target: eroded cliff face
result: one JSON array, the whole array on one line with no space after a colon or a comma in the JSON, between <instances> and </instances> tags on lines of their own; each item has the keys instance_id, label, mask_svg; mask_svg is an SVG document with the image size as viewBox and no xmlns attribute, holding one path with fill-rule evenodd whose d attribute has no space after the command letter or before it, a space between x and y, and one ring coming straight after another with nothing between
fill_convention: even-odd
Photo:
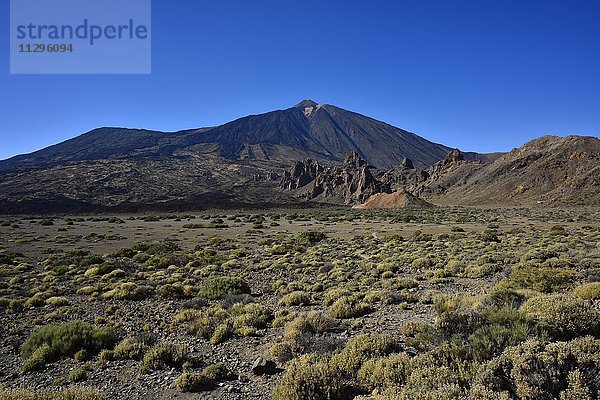
<instances>
[{"instance_id":1,"label":"eroded cliff face","mask_svg":"<svg viewBox=\"0 0 600 400\"><path fill-rule=\"evenodd\" d=\"M356 153L352 151L341 166L324 167L311 159L295 163L290 170L285 172L280 184L280 188L286 190L297 191L298 197L308 200L313 200L331 203L348 204L362 203L373 194L391 191L390 187L377 178L382 175L382 171L370 165Z\"/></svg>"},{"instance_id":2,"label":"eroded cliff face","mask_svg":"<svg viewBox=\"0 0 600 400\"><path fill-rule=\"evenodd\" d=\"M305 159L307 160L295 162L289 171L285 171L280 184L280 188L286 190L294 190L305 186L316 179L317 176L325 170L325 167L316 161L309 159Z\"/></svg>"}]
</instances>

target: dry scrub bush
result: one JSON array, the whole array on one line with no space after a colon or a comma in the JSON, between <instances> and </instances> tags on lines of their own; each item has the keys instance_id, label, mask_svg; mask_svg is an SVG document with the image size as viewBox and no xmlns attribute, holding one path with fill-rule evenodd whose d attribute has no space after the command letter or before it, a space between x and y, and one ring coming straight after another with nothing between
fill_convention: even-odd
<instances>
[{"instance_id":1,"label":"dry scrub bush","mask_svg":"<svg viewBox=\"0 0 600 400\"><path fill-rule=\"evenodd\" d=\"M286 372L284 376L273 390L273 400L320 400L324 399L333 400L341 400L345 399L343 381L342 377L339 371L328 362L327 359L314 355L304 355L288 363L286 367Z\"/></svg>"},{"instance_id":2,"label":"dry scrub bush","mask_svg":"<svg viewBox=\"0 0 600 400\"><path fill-rule=\"evenodd\" d=\"M600 282L594 282L590 283L584 284L577 287L573 290L573 295L582 299L587 300L595 300L600 299Z\"/></svg>"},{"instance_id":3,"label":"dry scrub bush","mask_svg":"<svg viewBox=\"0 0 600 400\"><path fill-rule=\"evenodd\" d=\"M102 297L106 300L114 299L121 300L142 300L148 297L152 294L151 288L146 286L140 286L132 282L126 282L120 284L113 289L103 294Z\"/></svg>"},{"instance_id":4,"label":"dry scrub bush","mask_svg":"<svg viewBox=\"0 0 600 400\"><path fill-rule=\"evenodd\" d=\"M398 337L387 334L376 334L374 335L359 335L349 340L342 351L333 355L331 362L332 366L349 375L355 375L361 367L363 363L371 359L388 355L401 350L400 342Z\"/></svg>"},{"instance_id":5,"label":"dry scrub bush","mask_svg":"<svg viewBox=\"0 0 600 400\"><path fill-rule=\"evenodd\" d=\"M359 317L369 312L370 308L369 305L361 301L360 297L356 296L351 296L349 297L344 297L340 298L334 302L330 308L330 314L335 318L345 319Z\"/></svg>"},{"instance_id":6,"label":"dry scrub bush","mask_svg":"<svg viewBox=\"0 0 600 400\"><path fill-rule=\"evenodd\" d=\"M18 389L9 389L0 387L0 400L105 400L105 396L96 390L95 389L77 388L72 388L61 390L40 390Z\"/></svg>"},{"instance_id":7,"label":"dry scrub bush","mask_svg":"<svg viewBox=\"0 0 600 400\"><path fill-rule=\"evenodd\" d=\"M306 292L300 291L294 291L288 294L287 294L280 299L278 304L281 306L296 306L309 305L311 301L310 296Z\"/></svg>"},{"instance_id":8,"label":"dry scrub bush","mask_svg":"<svg viewBox=\"0 0 600 400\"><path fill-rule=\"evenodd\" d=\"M542 292L552 292L567 288L572 287L575 281L580 278L580 274L576 271L571 269L532 266L524 265L519 265L513 269L509 277L498 283L499 288L530 289Z\"/></svg>"},{"instance_id":9,"label":"dry scrub bush","mask_svg":"<svg viewBox=\"0 0 600 400\"><path fill-rule=\"evenodd\" d=\"M156 345L149 350L145 355L143 359L142 372L144 373L148 373L152 371L165 369L168 368L179 368L188 360L189 348L185 345L178 345L171 343L164 342Z\"/></svg>"},{"instance_id":10,"label":"dry scrub bush","mask_svg":"<svg viewBox=\"0 0 600 400\"><path fill-rule=\"evenodd\" d=\"M201 391L210 390L211 381L205 374L198 372L184 372L176 379L175 384L176 389L181 392L197 392Z\"/></svg>"},{"instance_id":11,"label":"dry scrub bush","mask_svg":"<svg viewBox=\"0 0 600 400\"><path fill-rule=\"evenodd\" d=\"M125 338L112 350L104 350L100 353L99 362L100 364L104 364L108 361L125 360L141 360L145 353L148 351L149 347L148 343L140 338Z\"/></svg>"},{"instance_id":12,"label":"dry scrub bush","mask_svg":"<svg viewBox=\"0 0 600 400\"><path fill-rule=\"evenodd\" d=\"M312 312L302 313L291 321L285 324L285 335L286 339L294 339L301 335L308 334L321 334L328 331L333 328L334 322L329 316L317 311L310 311Z\"/></svg>"},{"instance_id":13,"label":"dry scrub bush","mask_svg":"<svg viewBox=\"0 0 600 400\"><path fill-rule=\"evenodd\" d=\"M236 335L241 336L252 336L256 334L258 329L262 329L268 327L273 317L271 310L261 304L255 303L243 304L237 303L232 305L230 309L226 309L221 306L214 306L202 311L198 310L188 309L180 311L174 318L173 323L176 325L187 323L189 332L203 338L208 339L214 344L219 344Z\"/></svg>"},{"instance_id":14,"label":"dry scrub bush","mask_svg":"<svg viewBox=\"0 0 600 400\"><path fill-rule=\"evenodd\" d=\"M358 373L358 377L362 384L371 390L378 388L390 388L404 385L411 372L411 358L405 353L398 353L382 358L369 360L364 363Z\"/></svg>"},{"instance_id":15,"label":"dry scrub bush","mask_svg":"<svg viewBox=\"0 0 600 400\"><path fill-rule=\"evenodd\" d=\"M590 334L593 335L600 335L600 313L591 303L569 295L563 294L540 296L531 298L521 306L521 311L538 321L541 327L546 330L554 337L560 340L569 339Z\"/></svg>"},{"instance_id":16,"label":"dry scrub bush","mask_svg":"<svg viewBox=\"0 0 600 400\"><path fill-rule=\"evenodd\" d=\"M231 375L229 369L223 364L213 364L208 366L203 369L202 374L208 378L216 381L228 379Z\"/></svg>"},{"instance_id":17,"label":"dry scrub bush","mask_svg":"<svg viewBox=\"0 0 600 400\"><path fill-rule=\"evenodd\" d=\"M589 337L583 337L567 342L544 343L534 339L525 342L518 346L507 348L500 356L486 364L476 379L473 391L484 389L492 392L509 394L511 398L526 399L596 399L598 395L598 376L600 376L600 340Z\"/></svg>"}]
</instances>

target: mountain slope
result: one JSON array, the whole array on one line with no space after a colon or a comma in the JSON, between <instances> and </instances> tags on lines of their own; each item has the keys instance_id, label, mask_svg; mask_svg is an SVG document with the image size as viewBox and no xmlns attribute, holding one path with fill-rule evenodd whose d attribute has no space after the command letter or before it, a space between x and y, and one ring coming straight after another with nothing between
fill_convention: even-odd
<instances>
[{"instance_id":1,"label":"mountain slope","mask_svg":"<svg viewBox=\"0 0 600 400\"><path fill-rule=\"evenodd\" d=\"M165 154L174 139L181 135L181 133L170 133L139 129L130 129L105 127L96 129L58 144L45 148L29 154L16 156L7 160L0 161L0 169L7 169L19 167L42 167L75 161L110 159L141 156L143 150L149 151L153 148L156 155Z\"/></svg>"},{"instance_id":2,"label":"mountain slope","mask_svg":"<svg viewBox=\"0 0 600 400\"><path fill-rule=\"evenodd\" d=\"M413 159L416 165L422 167L430 165L443 158L448 151L448 147L430 142L414 134L362 115L329 105L319 105L308 99L291 108L242 118L216 127L174 132L163 132L138 129L110 128L99 128L69 140L29 154L17 156L0 162L0 170L18 167L39 167L57 165L65 162L144 157L166 157L186 152L197 153L213 153L230 160L264 160L285 161L310 157L325 161L342 161L347 153L356 152L374 166L382 168L390 168L396 165L405 157Z\"/></svg>"},{"instance_id":3,"label":"mountain slope","mask_svg":"<svg viewBox=\"0 0 600 400\"><path fill-rule=\"evenodd\" d=\"M443 168L432 166L429 170L436 170L436 175L431 177L427 184L426 198L439 204L486 205L573 204L600 204L600 140L594 137L574 136L561 137L555 136L545 136L529 142L488 164L475 164L464 161L448 164Z\"/></svg>"},{"instance_id":4,"label":"mountain slope","mask_svg":"<svg viewBox=\"0 0 600 400\"><path fill-rule=\"evenodd\" d=\"M299 149L305 157L333 161L342 161L347 153L356 152L371 164L381 168L390 168L396 165L405 157L411 157L418 166L425 167L443 158L448 151L448 147L428 141L414 134L362 115L330 105L318 104L307 99L294 107L264 114L245 117L217 127L183 137L179 146L189 146L212 143L217 144L219 154L228 159L265 159L282 161L289 160L292 154L295 159Z\"/></svg>"}]
</instances>

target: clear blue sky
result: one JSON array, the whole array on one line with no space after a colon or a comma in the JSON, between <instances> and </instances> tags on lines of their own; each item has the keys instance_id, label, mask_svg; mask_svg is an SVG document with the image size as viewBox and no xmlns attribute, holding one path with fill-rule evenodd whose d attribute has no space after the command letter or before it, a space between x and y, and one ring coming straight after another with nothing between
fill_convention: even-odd
<instances>
[{"instance_id":1,"label":"clear blue sky","mask_svg":"<svg viewBox=\"0 0 600 400\"><path fill-rule=\"evenodd\" d=\"M600 135L600 1L506 0L385 1L345 0L311 1L259 0L180 0L153 0L152 42L153 62L151 75L9 76L9 1L3 0L0 10L0 53L3 69L0 74L0 159L53 144L100 126L140 127L161 130L175 130L219 124L245 115L286 108L306 98L360 112L450 146L479 152L506 151L542 134Z\"/></svg>"}]
</instances>

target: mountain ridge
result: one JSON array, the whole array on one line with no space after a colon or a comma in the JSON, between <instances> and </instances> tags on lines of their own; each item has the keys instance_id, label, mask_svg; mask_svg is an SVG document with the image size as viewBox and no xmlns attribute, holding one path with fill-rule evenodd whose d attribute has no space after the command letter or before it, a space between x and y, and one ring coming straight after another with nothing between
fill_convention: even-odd
<instances>
[{"instance_id":1,"label":"mountain ridge","mask_svg":"<svg viewBox=\"0 0 600 400\"><path fill-rule=\"evenodd\" d=\"M245 159L255 146L262 146L262 153L259 158L283 161L289 159L287 152L299 149L305 152L307 156L328 161L342 161L347 153L356 152L374 165L389 169L406 157L410 157L420 166L429 165L445 157L449 147L429 141L415 134L369 117L328 104L318 104L311 100L304 100L293 107L239 118L218 126L169 132L144 129L101 127L62 142L28 154L20 155L0 161L0 170L24 166L45 166L67 161L78 161L107 158L130 157L138 155L170 155L191 148L205 148L209 144L217 144L217 154L228 159ZM316 109L309 113L305 112L307 108Z\"/></svg>"},{"instance_id":2,"label":"mountain ridge","mask_svg":"<svg viewBox=\"0 0 600 400\"><path fill-rule=\"evenodd\" d=\"M415 134L363 115L331 105L304 100L290 108L243 117L218 126L169 132L111 127L98 128L58 144L27 154L0 161L0 213L28 213L76 210L200 209L220 207L259 207L276 204L293 207L311 198L310 193L299 199L293 191L284 189L281 182L292 163L310 159L327 172L313 189L314 201L352 205L378 192L404 189L435 204L474 204L510 202L521 204L558 201L561 195L578 203L600 201L594 193L600 185L595 175L599 163L596 138L578 139L546 137L508 153L460 153L459 159L452 148L429 141ZM337 167L349 154L356 154L347 166ZM576 143L579 153L569 150ZM515 189L522 180L525 189Z\"/></svg>"}]
</instances>

